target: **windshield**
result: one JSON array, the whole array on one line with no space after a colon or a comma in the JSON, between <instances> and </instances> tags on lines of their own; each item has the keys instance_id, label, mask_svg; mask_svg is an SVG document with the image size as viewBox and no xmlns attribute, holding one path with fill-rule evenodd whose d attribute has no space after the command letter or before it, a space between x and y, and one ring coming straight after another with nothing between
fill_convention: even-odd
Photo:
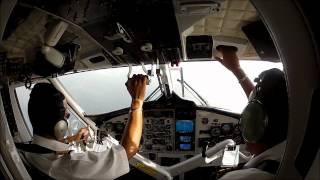
<instances>
[{"instance_id":1,"label":"windshield","mask_svg":"<svg viewBox=\"0 0 320 180\"><path fill-rule=\"evenodd\" d=\"M237 80L230 71L226 69L218 61L198 61L196 62L184 62L180 63L179 68L170 68L171 80L173 91L182 98L193 101L198 105L202 105L201 101L198 96L201 96L208 104L211 107L221 108L236 113L241 113L247 102L246 96ZM130 96L125 86L129 69L128 67L115 68L90 71L62 76L58 78L65 88L88 115L93 115L107 113L129 107L131 100ZM241 61L241 66L247 74L248 77L253 81L262 71L273 68L277 68L282 69L282 64L278 63L255 61ZM154 91L158 88L158 79L153 75L149 86L147 87L146 98ZM181 77L180 67L183 69L183 80L192 88L184 87L184 97L182 96ZM132 67L132 74L140 73L145 74L140 65ZM162 94L159 92L149 100L154 100ZM151 69L150 64L145 69Z\"/></svg>"},{"instance_id":2,"label":"windshield","mask_svg":"<svg viewBox=\"0 0 320 180\"><path fill-rule=\"evenodd\" d=\"M225 110L237 113L241 113L243 109L247 103L247 98L241 86L235 76L218 62L216 61L206 61L202 62L185 62L180 64L180 66L183 70L183 79L186 85L184 85L184 98L193 101L198 105L203 105L203 99L207 104L207 106L225 109ZM273 68L283 69L282 63L276 63L261 61L240 61L241 66L246 73L249 79L253 82L254 80L262 71ZM171 71L171 75L173 84L173 89L175 93L182 97L181 78L181 73L176 70L175 71Z\"/></svg>"},{"instance_id":3,"label":"windshield","mask_svg":"<svg viewBox=\"0 0 320 180\"><path fill-rule=\"evenodd\" d=\"M118 110L129 107L131 102L131 98L126 88L125 84L127 80L127 75L129 71L129 67L121 67L119 68L104 69L71 74L58 77L58 80L62 83L65 88L85 112L88 115L94 115L106 113ZM145 97L148 97L158 86L157 78L155 76L150 78L150 82L147 88ZM145 74L141 66L133 66L131 75L140 73L141 74ZM146 69L151 69L151 65L146 65Z\"/></svg>"}]
</instances>

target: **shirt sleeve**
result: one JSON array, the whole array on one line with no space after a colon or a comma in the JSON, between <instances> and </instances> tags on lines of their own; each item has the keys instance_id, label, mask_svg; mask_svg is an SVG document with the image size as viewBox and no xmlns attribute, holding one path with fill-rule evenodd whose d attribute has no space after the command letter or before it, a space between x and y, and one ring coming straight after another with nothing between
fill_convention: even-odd
<instances>
[{"instance_id":1,"label":"shirt sleeve","mask_svg":"<svg viewBox=\"0 0 320 180\"><path fill-rule=\"evenodd\" d=\"M248 169L238 170L232 171L226 174L219 179L220 180L257 180L255 179L264 180L272 180L274 179L274 175L264 171L259 170L259 169L254 168L250 168Z\"/></svg>"},{"instance_id":2,"label":"shirt sleeve","mask_svg":"<svg viewBox=\"0 0 320 180\"><path fill-rule=\"evenodd\" d=\"M126 153L124 148L120 145L116 145L109 148L104 151L100 152L89 151L81 153L77 153L71 152L69 156L65 156L54 161L50 172L50 176L59 179L80 179L78 180L85 179L114 179L125 174L129 172L129 165Z\"/></svg>"}]
</instances>

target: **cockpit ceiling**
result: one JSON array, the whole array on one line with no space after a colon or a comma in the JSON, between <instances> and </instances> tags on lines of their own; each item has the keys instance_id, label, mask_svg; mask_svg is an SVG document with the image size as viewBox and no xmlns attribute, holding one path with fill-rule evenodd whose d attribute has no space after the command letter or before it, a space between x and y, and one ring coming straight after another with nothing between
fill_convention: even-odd
<instances>
[{"instance_id":1,"label":"cockpit ceiling","mask_svg":"<svg viewBox=\"0 0 320 180\"><path fill-rule=\"evenodd\" d=\"M75 0L65 1L58 1L54 3L51 1L33 1L21 0L17 4L8 22L1 45L6 51L8 61L18 61L22 63L32 63L36 58L37 54L45 42L45 36L50 26L58 21L65 21L69 24L66 30L58 41L58 45L72 42L81 46L77 56L74 69L93 69L97 68L131 64L148 63L153 63L159 58L160 63L167 62L175 63L182 60L182 50L183 46L180 40L181 30L175 16L179 13L177 8L171 0L153 0L152 2L147 0L133 1L128 2L124 0L112 1L85 0L79 2ZM240 58L249 59L259 59L256 52L241 29L245 25L258 19L257 13L249 0L219 0L221 4L220 10L204 15L202 19L196 22L192 27L191 35L212 35L216 40L230 39L241 40L244 44L244 51L240 54ZM117 29L114 28L119 21L127 32L128 36L134 39L132 43L124 42L124 38L117 37ZM86 58L98 55L104 56L105 63L90 64ZM152 43L152 52L141 52L141 46L146 43ZM122 47L123 54L119 55L113 52L118 47ZM177 0L176 3L181 2Z\"/></svg>"},{"instance_id":2,"label":"cockpit ceiling","mask_svg":"<svg viewBox=\"0 0 320 180\"><path fill-rule=\"evenodd\" d=\"M247 37L243 32L241 28L246 25L259 19L258 15L255 9L249 0L227 0L221 3L221 7L220 10L209 15L204 18L196 23L193 27L192 35L211 35L216 38L223 37L239 38L247 41L247 45L246 48L241 56L245 59L246 58L255 59L253 58L259 59L259 58L255 50L252 46L250 42L248 41Z\"/></svg>"},{"instance_id":3,"label":"cockpit ceiling","mask_svg":"<svg viewBox=\"0 0 320 180\"><path fill-rule=\"evenodd\" d=\"M17 4L10 18L4 35L2 44L7 52L7 58L23 57L26 62L31 62L35 59L34 50L44 45L45 34L48 34L49 26L59 21L63 21L69 24L67 29L63 34L62 38L58 40L58 45L68 42L76 43L81 46L78 58L79 60L99 53L105 56L107 63L104 65L127 65L128 63L137 64L141 62L148 63L153 63L158 55L162 53L166 59L160 59L160 61L178 61L181 49L179 33L172 1L170 0L158 0L150 1L146 0L132 1L121 0L115 1L86 0L80 1L73 0L67 1L34 1L20 0ZM152 43L152 52L140 50L143 44ZM124 52L120 55L112 52L120 46ZM85 62L83 68L93 68L91 67L85 67ZM81 62L77 64L81 65Z\"/></svg>"},{"instance_id":4,"label":"cockpit ceiling","mask_svg":"<svg viewBox=\"0 0 320 180\"><path fill-rule=\"evenodd\" d=\"M46 24L51 21L53 21L53 18L42 12L37 10L31 10L30 14L28 14L28 17L21 22L19 24L16 28L2 43L3 46L7 52L7 58L10 59L15 58L19 58L24 57L27 62L33 60L35 55L34 52L36 48L40 48L44 41L43 37L46 31ZM73 26L69 26L61 39L59 43L73 42L79 44L83 47L79 53L79 57L86 56L86 52L91 52L99 50L99 46L90 39L79 29Z\"/></svg>"}]
</instances>

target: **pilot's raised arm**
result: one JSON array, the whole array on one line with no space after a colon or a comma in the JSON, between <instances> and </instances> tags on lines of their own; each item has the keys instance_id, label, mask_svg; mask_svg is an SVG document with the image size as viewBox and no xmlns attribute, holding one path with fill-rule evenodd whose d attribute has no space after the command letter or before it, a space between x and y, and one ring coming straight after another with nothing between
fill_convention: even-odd
<instances>
[{"instance_id":1,"label":"pilot's raised arm","mask_svg":"<svg viewBox=\"0 0 320 180\"><path fill-rule=\"evenodd\" d=\"M246 150L250 152L253 156L243 167L223 175L219 180L236 180L259 179L270 180L275 178L285 147L285 141L287 133L288 123L288 100L285 77L284 73L278 69L272 69L264 71L258 76L256 86L254 86L240 66L238 58L236 54L237 48L230 46L218 46L217 50L222 54L222 58L215 57L220 62L236 76L249 99L248 103L241 114L240 123L240 127L245 144ZM250 94L252 90L252 96Z\"/></svg>"},{"instance_id":2,"label":"pilot's raised arm","mask_svg":"<svg viewBox=\"0 0 320 180\"><path fill-rule=\"evenodd\" d=\"M221 45L217 47L217 50L222 54L222 58L216 57L214 58L216 59L224 66L232 72L236 77L241 85L247 96L248 98L250 94L250 93L254 88L254 86L250 79L248 78L246 74L241 67L239 61L239 59L236 54L237 50L237 48L233 46L227 46Z\"/></svg>"},{"instance_id":3,"label":"pilot's raised arm","mask_svg":"<svg viewBox=\"0 0 320 180\"><path fill-rule=\"evenodd\" d=\"M133 77L129 79L128 80L126 84L128 91L130 94L132 99L129 114L129 120L124 131L124 133L122 137L121 144L123 146L126 151L129 160L132 156L134 156L135 155L139 148L142 132L143 121L142 108L143 103L145 94L147 79L147 77L143 75L133 75Z\"/></svg>"},{"instance_id":4,"label":"pilot's raised arm","mask_svg":"<svg viewBox=\"0 0 320 180\"><path fill-rule=\"evenodd\" d=\"M146 76L140 75L135 75L126 82L126 86L132 98L131 104L130 117L123 135L123 138L120 144L115 144L110 140L106 140L101 144L94 144L94 150L90 150L80 151L76 150L70 151L70 142L86 142L89 135L89 128L82 128L76 135L65 138L68 128L68 114L66 110L66 103L64 95L55 88L52 84L46 83L39 83L35 85L31 92L28 107L28 111L31 122L33 126L33 140L30 147L22 152L31 166L46 175L56 179L114 179L129 172L129 165L128 161L138 150L142 132L142 108L146 86ZM42 176L35 176L34 179L45 178Z\"/></svg>"}]
</instances>

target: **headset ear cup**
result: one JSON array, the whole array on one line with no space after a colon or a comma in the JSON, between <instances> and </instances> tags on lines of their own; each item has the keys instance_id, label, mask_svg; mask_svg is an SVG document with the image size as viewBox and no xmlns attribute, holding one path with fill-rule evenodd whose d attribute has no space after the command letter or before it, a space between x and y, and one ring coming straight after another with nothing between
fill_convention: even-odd
<instances>
[{"instance_id":1,"label":"headset ear cup","mask_svg":"<svg viewBox=\"0 0 320 180\"><path fill-rule=\"evenodd\" d=\"M248 104L244 110L241 115L240 123L242 132L242 135L246 142L253 143L257 143L264 137L267 125L268 118L266 113L262 104L256 101L253 101L249 103Z\"/></svg>"},{"instance_id":2,"label":"headset ear cup","mask_svg":"<svg viewBox=\"0 0 320 180\"><path fill-rule=\"evenodd\" d=\"M61 120L57 122L54 128L54 134L57 140L62 140L64 137L68 129L68 124L66 120Z\"/></svg>"}]
</instances>

